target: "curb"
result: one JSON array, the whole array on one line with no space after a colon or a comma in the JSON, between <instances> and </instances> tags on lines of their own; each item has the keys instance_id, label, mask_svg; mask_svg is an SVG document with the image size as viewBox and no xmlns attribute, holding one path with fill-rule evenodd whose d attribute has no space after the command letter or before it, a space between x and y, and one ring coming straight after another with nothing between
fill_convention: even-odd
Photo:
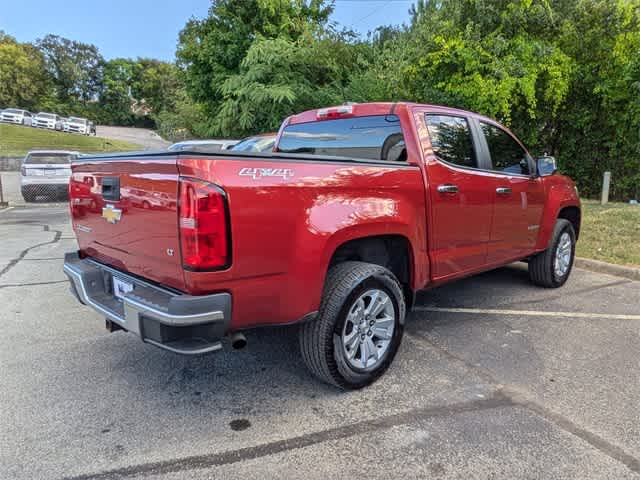
<instances>
[{"instance_id":1,"label":"curb","mask_svg":"<svg viewBox=\"0 0 640 480\"><path fill-rule=\"evenodd\" d=\"M612 264L606 262L595 260L578 257L576 257L574 263L577 268L579 268L595 272L608 274L633 280L640 281L640 268L631 267Z\"/></svg>"}]
</instances>

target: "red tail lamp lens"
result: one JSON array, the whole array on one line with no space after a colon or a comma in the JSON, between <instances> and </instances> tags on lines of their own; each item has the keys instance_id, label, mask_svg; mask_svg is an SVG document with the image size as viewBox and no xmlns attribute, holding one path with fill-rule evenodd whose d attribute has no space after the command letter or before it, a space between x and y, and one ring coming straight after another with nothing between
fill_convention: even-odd
<instances>
[{"instance_id":1,"label":"red tail lamp lens","mask_svg":"<svg viewBox=\"0 0 640 480\"><path fill-rule=\"evenodd\" d=\"M229 264L229 249L226 201L224 192L217 186L191 179L180 179L179 224L183 266L191 270L208 270L224 267Z\"/></svg>"}]
</instances>

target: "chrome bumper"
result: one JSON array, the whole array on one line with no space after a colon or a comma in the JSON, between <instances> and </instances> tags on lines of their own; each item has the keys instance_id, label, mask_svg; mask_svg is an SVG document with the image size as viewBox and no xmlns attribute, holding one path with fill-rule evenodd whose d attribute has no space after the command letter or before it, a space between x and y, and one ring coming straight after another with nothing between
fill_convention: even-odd
<instances>
[{"instance_id":1,"label":"chrome bumper","mask_svg":"<svg viewBox=\"0 0 640 480\"><path fill-rule=\"evenodd\" d=\"M71 291L81 303L91 307L123 329L139 336L143 341L173 352L183 354L199 354L211 352L221 349L220 340L227 332L231 318L231 295L227 293L201 296L184 295L152 284L102 264L89 258L81 259L76 252L65 254L64 271L71 283ZM133 290L119 299L113 293L113 276L133 285Z\"/></svg>"}]
</instances>

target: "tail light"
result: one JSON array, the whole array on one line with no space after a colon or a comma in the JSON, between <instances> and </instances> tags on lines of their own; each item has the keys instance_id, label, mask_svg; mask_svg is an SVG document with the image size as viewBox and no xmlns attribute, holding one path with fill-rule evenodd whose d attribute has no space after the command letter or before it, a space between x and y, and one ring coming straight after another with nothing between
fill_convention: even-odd
<instances>
[{"instance_id":1,"label":"tail light","mask_svg":"<svg viewBox=\"0 0 640 480\"><path fill-rule=\"evenodd\" d=\"M227 267L230 263L230 253L229 230L226 197L224 191L214 185L188 178L180 178L179 208L179 221L180 239L183 267L188 270L213 270Z\"/></svg>"}]
</instances>

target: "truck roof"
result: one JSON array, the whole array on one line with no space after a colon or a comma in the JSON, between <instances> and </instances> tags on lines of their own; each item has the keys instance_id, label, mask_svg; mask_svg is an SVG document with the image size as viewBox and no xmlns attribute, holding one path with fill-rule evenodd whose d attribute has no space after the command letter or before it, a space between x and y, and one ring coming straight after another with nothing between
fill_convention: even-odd
<instances>
[{"instance_id":1,"label":"truck roof","mask_svg":"<svg viewBox=\"0 0 640 480\"><path fill-rule=\"evenodd\" d=\"M318 113L324 110L329 110L341 107L348 106L352 108L353 116L384 115L394 114L398 109L405 109L413 107L421 107L432 108L437 111L448 112L455 114L475 117L495 124L495 120L467 110L435 104L423 104L412 102L400 101L402 102L378 102L356 103L350 103L343 105L310 110L290 116L285 122L289 124L294 124L310 122L318 120Z\"/></svg>"}]
</instances>

